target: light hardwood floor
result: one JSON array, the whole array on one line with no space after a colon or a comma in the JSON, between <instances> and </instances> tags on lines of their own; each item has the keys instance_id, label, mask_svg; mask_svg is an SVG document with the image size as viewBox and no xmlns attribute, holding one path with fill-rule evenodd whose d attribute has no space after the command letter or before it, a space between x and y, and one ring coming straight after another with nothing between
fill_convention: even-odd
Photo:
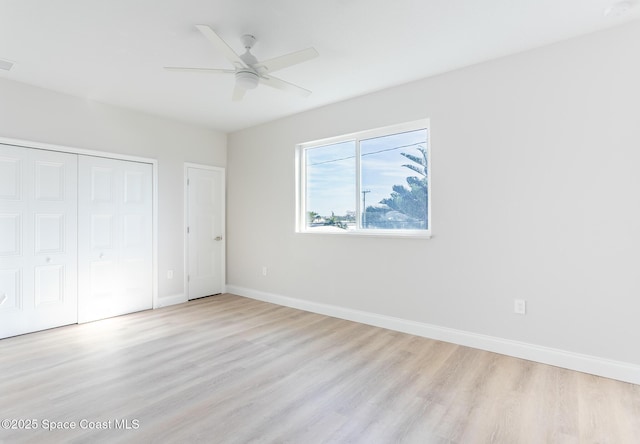
<instances>
[{"instance_id":1,"label":"light hardwood floor","mask_svg":"<svg viewBox=\"0 0 640 444\"><path fill-rule=\"evenodd\" d=\"M0 419L38 420L38 430L0 430L0 444L30 442L84 442L329 443L640 443L640 386L620 382L509 357L229 295L221 295L176 306L6 339L0 341ZM111 430L42 430L43 421L74 421L79 428L81 420L111 422ZM131 430L114 429L117 421L127 420Z\"/></svg>"}]
</instances>

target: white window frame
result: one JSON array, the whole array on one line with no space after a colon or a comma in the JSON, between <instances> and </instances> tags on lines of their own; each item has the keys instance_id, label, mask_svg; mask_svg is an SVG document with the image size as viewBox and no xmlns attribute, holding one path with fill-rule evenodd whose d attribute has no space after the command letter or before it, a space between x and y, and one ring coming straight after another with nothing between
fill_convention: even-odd
<instances>
[{"instance_id":1,"label":"white window frame","mask_svg":"<svg viewBox=\"0 0 640 444\"><path fill-rule=\"evenodd\" d=\"M392 237L432 238L432 213L431 209L432 195L431 172L431 135L429 118L420 120L333 137L297 144L295 153L296 175L296 233L323 235ZM427 229L415 229L411 230L405 229L365 229L361 227L362 204L359 198L361 194L360 141L366 139L385 136L412 131L421 129L427 129L427 187L428 191L427 208ZM349 141L355 141L356 147L356 200L356 228L351 230L342 230L333 232L311 230L307 228L306 219L306 166L305 156L308 149L339 143Z\"/></svg>"}]
</instances>

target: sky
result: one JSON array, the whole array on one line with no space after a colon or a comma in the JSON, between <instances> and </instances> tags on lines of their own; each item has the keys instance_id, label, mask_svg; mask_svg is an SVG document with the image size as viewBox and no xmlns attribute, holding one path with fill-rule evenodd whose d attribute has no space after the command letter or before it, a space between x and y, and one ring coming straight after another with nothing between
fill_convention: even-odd
<instances>
[{"instance_id":1,"label":"sky","mask_svg":"<svg viewBox=\"0 0 640 444\"><path fill-rule=\"evenodd\" d=\"M356 211L356 198L362 200L364 193L367 206L376 205L383 199L389 197L394 185L406 185L407 176L418 176L415 172L401 165L416 164L400 154L404 152L421 157L418 147L426 148L426 129L368 139L364 139L360 141L361 161L361 179L362 183L360 196L356 196L356 141L348 141L335 144L306 149L307 207L307 211L313 211L323 216L330 216L332 212L340 216L345 215L347 211Z\"/></svg>"}]
</instances>

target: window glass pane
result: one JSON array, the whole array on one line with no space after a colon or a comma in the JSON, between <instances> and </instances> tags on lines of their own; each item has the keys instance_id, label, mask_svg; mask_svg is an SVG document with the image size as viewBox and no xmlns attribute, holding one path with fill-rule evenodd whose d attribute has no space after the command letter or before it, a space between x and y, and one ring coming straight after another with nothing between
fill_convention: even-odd
<instances>
[{"instance_id":1,"label":"window glass pane","mask_svg":"<svg viewBox=\"0 0 640 444\"><path fill-rule=\"evenodd\" d=\"M306 228L316 231L341 231L355 228L355 210L356 178L355 145L354 140L340 143L307 149L305 153L306 167Z\"/></svg>"},{"instance_id":2,"label":"window glass pane","mask_svg":"<svg viewBox=\"0 0 640 444\"><path fill-rule=\"evenodd\" d=\"M361 169L362 229L412 229L429 229L427 213L428 209L427 152L427 129L419 130L362 140L360 144Z\"/></svg>"}]
</instances>

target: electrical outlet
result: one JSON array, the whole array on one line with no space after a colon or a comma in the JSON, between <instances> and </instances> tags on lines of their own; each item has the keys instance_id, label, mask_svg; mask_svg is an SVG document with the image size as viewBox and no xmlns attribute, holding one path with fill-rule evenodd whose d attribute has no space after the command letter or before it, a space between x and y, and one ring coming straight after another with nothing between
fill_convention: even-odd
<instances>
[{"instance_id":1,"label":"electrical outlet","mask_svg":"<svg viewBox=\"0 0 640 444\"><path fill-rule=\"evenodd\" d=\"M526 302L525 300L521 300L515 299L514 302L514 313L523 315L526 314Z\"/></svg>"},{"instance_id":2,"label":"electrical outlet","mask_svg":"<svg viewBox=\"0 0 640 444\"><path fill-rule=\"evenodd\" d=\"M267 276L267 268L268 267L264 266L262 268L262 274L263 276Z\"/></svg>"},{"instance_id":3,"label":"electrical outlet","mask_svg":"<svg viewBox=\"0 0 640 444\"><path fill-rule=\"evenodd\" d=\"M173 279L173 274L174 276L173 270L168 270L167 273L167 279Z\"/></svg>"}]
</instances>

